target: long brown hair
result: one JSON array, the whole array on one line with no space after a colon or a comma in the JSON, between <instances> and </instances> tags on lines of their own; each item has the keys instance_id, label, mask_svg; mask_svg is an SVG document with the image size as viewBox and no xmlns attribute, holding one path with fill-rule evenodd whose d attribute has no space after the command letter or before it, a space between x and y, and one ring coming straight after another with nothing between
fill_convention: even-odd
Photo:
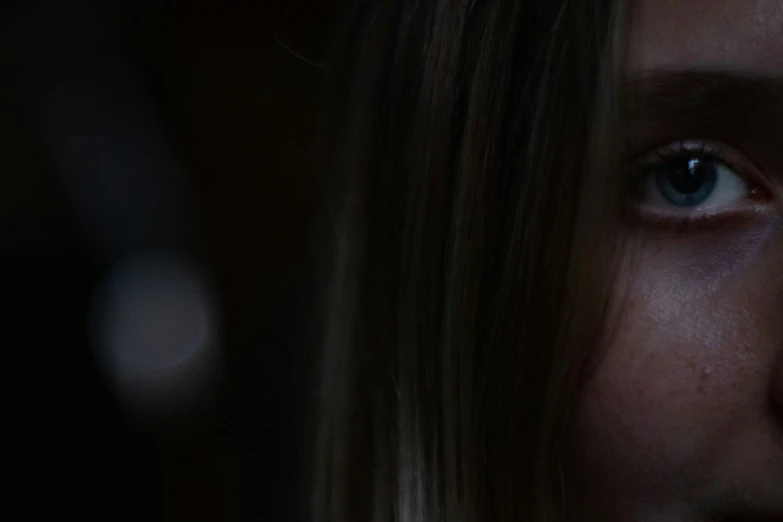
<instances>
[{"instance_id":1,"label":"long brown hair","mask_svg":"<svg viewBox=\"0 0 783 522\"><path fill-rule=\"evenodd\" d=\"M610 268L616 257L614 240L622 185L616 176L617 143L618 10L612 0L399 0L361 2L345 30L348 44L341 49L333 132L337 204L333 217L331 284L327 299L313 511L315 521L424 521L555 520L568 502L560 453L587 359L601 337L610 290Z\"/></svg>"}]
</instances>

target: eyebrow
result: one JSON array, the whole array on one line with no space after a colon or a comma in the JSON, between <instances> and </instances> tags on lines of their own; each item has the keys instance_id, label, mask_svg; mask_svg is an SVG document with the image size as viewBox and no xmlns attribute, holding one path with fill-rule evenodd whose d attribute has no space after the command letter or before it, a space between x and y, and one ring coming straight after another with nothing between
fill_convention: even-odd
<instances>
[{"instance_id":1,"label":"eyebrow","mask_svg":"<svg viewBox=\"0 0 783 522\"><path fill-rule=\"evenodd\" d=\"M624 101L629 117L632 153L642 153L644 148L652 148L685 139L712 139L732 145L760 162L773 162L778 173L783 173L783 78L718 71L679 70L675 71L653 71L634 76L627 81Z\"/></svg>"}]
</instances>

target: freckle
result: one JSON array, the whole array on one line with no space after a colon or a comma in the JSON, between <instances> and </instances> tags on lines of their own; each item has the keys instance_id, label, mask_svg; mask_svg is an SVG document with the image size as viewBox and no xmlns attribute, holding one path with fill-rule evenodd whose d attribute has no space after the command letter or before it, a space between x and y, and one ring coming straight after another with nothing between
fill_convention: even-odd
<instances>
[{"instance_id":1,"label":"freckle","mask_svg":"<svg viewBox=\"0 0 783 522\"><path fill-rule=\"evenodd\" d=\"M697 390L699 394L704 395L705 393L705 387L704 385L710 377L713 371L709 368L703 368L700 374L699 381L700 381Z\"/></svg>"}]
</instances>

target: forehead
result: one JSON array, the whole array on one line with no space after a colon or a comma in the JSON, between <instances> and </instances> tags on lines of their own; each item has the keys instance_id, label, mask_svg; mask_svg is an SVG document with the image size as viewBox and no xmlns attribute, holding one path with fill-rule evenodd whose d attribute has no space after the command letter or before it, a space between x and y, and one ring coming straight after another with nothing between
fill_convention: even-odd
<instances>
[{"instance_id":1,"label":"forehead","mask_svg":"<svg viewBox=\"0 0 783 522\"><path fill-rule=\"evenodd\" d=\"M783 76L783 0L633 0L631 24L629 66L632 72L659 69L713 69L757 73L774 76Z\"/></svg>"}]
</instances>

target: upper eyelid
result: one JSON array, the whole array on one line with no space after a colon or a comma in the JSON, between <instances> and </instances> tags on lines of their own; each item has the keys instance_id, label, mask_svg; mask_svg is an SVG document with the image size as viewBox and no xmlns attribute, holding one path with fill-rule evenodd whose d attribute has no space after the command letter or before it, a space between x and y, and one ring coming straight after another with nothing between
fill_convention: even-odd
<instances>
[{"instance_id":1,"label":"upper eyelid","mask_svg":"<svg viewBox=\"0 0 783 522\"><path fill-rule=\"evenodd\" d=\"M777 189L783 186L783 155L780 150L783 138L783 75L772 75L744 70L714 68L658 69L635 71L627 76L621 101L628 127L625 160L635 160L653 147L687 138L707 138L730 145L745 155L755 165L750 174L763 174L762 185Z\"/></svg>"},{"instance_id":2,"label":"upper eyelid","mask_svg":"<svg viewBox=\"0 0 783 522\"><path fill-rule=\"evenodd\" d=\"M663 162L669 160L679 159L690 156L693 157L705 157L719 159L724 159L726 155L724 152L724 146L720 143L707 140L694 140L690 139L672 142L647 150L647 152L641 155L641 161L645 162L649 161L648 158L657 158Z\"/></svg>"},{"instance_id":3,"label":"upper eyelid","mask_svg":"<svg viewBox=\"0 0 783 522\"><path fill-rule=\"evenodd\" d=\"M678 146L679 150L670 154L665 154L661 161L672 160L678 156L685 157L689 154L699 155L717 160L729 167L747 182L760 185L764 190L771 193L773 189L772 181L759 164L743 151L736 147L721 141L707 138L687 138L678 140L673 140L652 148L647 148L644 154L637 154L635 163L642 168L655 164L644 160L652 154L659 154Z\"/></svg>"}]
</instances>

